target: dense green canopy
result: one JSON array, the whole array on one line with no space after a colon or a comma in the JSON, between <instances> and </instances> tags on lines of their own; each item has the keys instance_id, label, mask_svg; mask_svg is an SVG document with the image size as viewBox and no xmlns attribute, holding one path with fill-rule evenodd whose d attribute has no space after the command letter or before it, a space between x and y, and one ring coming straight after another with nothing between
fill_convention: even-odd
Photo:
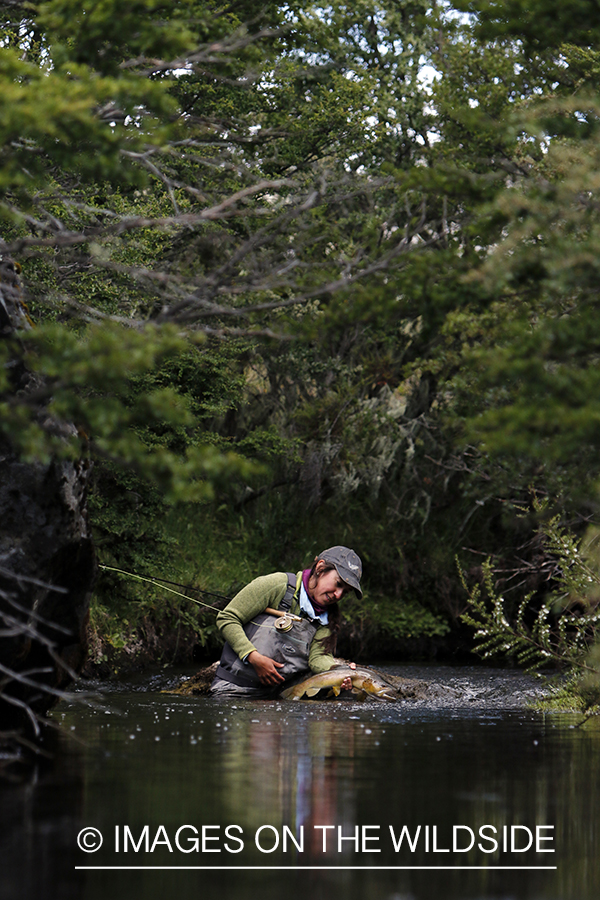
<instances>
[{"instance_id":1,"label":"dense green canopy","mask_svg":"<svg viewBox=\"0 0 600 900\"><path fill-rule=\"evenodd\" d=\"M594 4L504 3L434 4L420 0L318 5L96 0L3 3L0 15L0 253L18 263L30 327L2 348L2 428L27 459L59 454L95 459L95 484L91 502L101 563L228 593L248 577L297 559L309 561L322 546L346 542L364 554L371 601L349 612L354 652L385 653L440 644L467 602L453 557L476 576L483 556L492 554L517 603L526 587L545 592L549 575L531 517L523 516L532 486L580 524L592 513L600 465L598 259L598 19ZM156 589L103 576L95 619L116 644L156 602ZM37 394L19 398L11 388L11 366L17 357L40 374ZM211 618L191 618L203 641L215 633ZM76 423L70 440L56 428L56 421ZM137 614L114 597L137 601Z\"/></svg>"}]
</instances>

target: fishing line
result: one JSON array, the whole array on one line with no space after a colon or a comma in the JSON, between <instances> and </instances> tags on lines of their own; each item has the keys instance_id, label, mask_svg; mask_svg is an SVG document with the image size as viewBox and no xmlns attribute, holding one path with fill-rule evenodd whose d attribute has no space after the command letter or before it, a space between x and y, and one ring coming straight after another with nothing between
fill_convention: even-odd
<instances>
[{"instance_id":1,"label":"fishing line","mask_svg":"<svg viewBox=\"0 0 600 900\"><path fill-rule=\"evenodd\" d=\"M172 582L160 583L160 581L133 573L114 567L98 564L100 569L117 573L152 585L158 587L185 599L189 600L215 612L221 611L212 605L167 586L169 584L178 584ZM199 591L203 593L222 599L230 600L231 598L205 591ZM184 587L183 584L178 586Z\"/></svg>"},{"instance_id":2,"label":"fishing line","mask_svg":"<svg viewBox=\"0 0 600 900\"><path fill-rule=\"evenodd\" d=\"M110 571L153 585L206 608L216 613L220 612L220 610L209 604L167 586L169 584L177 584L181 587L186 587L177 583L161 579L157 580L126 571L119 568L99 564L98 568L106 571ZM232 599L220 594L201 590L199 592L212 596L229 601ZM260 627L274 627L272 626L254 622L254 624Z\"/></svg>"},{"instance_id":3,"label":"fishing line","mask_svg":"<svg viewBox=\"0 0 600 900\"><path fill-rule=\"evenodd\" d=\"M229 602L232 598L222 594L202 589L195 589L200 593L204 595L215 597L215 598L225 600ZM154 580L155 580L164 584L171 585L175 587L186 588L187 586L180 583L174 582L164 579L159 576L154 576Z\"/></svg>"},{"instance_id":4,"label":"fishing line","mask_svg":"<svg viewBox=\"0 0 600 900\"><path fill-rule=\"evenodd\" d=\"M107 571L111 571L155 586L211 610L216 613L220 612L219 609L199 599L180 592L166 585L176 585L180 587L185 587L185 585L163 579L150 578L115 567L99 564L97 568ZM232 599L224 595L199 589L199 592L211 596L229 601ZM267 627L271 628L274 626L251 621L259 627ZM273 614L278 615L274 610Z\"/></svg>"}]
</instances>

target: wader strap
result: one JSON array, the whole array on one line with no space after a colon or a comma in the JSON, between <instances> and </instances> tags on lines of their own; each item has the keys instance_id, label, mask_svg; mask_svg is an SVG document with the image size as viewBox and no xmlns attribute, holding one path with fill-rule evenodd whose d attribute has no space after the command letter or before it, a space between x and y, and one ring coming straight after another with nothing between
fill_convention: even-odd
<instances>
[{"instance_id":1,"label":"wader strap","mask_svg":"<svg viewBox=\"0 0 600 900\"><path fill-rule=\"evenodd\" d=\"M282 673L288 679L307 667L310 644L320 624L318 620L311 620L303 615L302 621L295 626L295 634L277 632L273 626L265 646L266 634L259 634L263 629L265 624L273 622L273 617L261 612L243 627L250 640L260 645L259 651L280 661L290 660ZM257 674L249 662L244 664L226 641L215 677L243 687L251 687L260 686ZM283 612L289 611L296 593L296 574L287 572L288 583L284 596L280 602L279 609ZM291 644L298 645L292 648Z\"/></svg>"},{"instance_id":2,"label":"wader strap","mask_svg":"<svg viewBox=\"0 0 600 900\"><path fill-rule=\"evenodd\" d=\"M296 573L287 573L288 583L285 594L278 608L287 611L291 608L292 601L296 592Z\"/></svg>"}]
</instances>

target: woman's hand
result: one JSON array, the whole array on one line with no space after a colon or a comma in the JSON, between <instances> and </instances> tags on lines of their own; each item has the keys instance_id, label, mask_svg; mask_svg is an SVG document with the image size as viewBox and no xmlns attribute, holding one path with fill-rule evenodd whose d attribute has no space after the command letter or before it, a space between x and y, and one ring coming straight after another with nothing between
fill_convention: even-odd
<instances>
[{"instance_id":1,"label":"woman's hand","mask_svg":"<svg viewBox=\"0 0 600 900\"><path fill-rule=\"evenodd\" d=\"M283 667L284 663L280 663L256 651L252 651L247 658L248 662L252 665L256 672L261 684L268 686L277 685L285 680L283 677L276 669Z\"/></svg>"},{"instance_id":2,"label":"woman's hand","mask_svg":"<svg viewBox=\"0 0 600 900\"><path fill-rule=\"evenodd\" d=\"M352 681L350 675L343 680L343 681L340 687L342 691L343 690L351 690L353 686ZM352 662L348 664L351 669L356 669L356 664Z\"/></svg>"}]
</instances>

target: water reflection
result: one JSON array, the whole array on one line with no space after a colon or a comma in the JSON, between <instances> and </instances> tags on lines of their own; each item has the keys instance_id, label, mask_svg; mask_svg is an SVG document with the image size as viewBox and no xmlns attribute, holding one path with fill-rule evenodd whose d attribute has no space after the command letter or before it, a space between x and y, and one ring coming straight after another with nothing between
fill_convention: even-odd
<instances>
[{"instance_id":1,"label":"water reflection","mask_svg":"<svg viewBox=\"0 0 600 900\"><path fill-rule=\"evenodd\" d=\"M414 710L407 706L236 701L232 706L209 699L138 693L111 695L109 711L62 706L57 716L86 745L80 752L67 747L50 786L39 783L28 789L36 799L26 817L15 795L2 797L2 821L10 823L11 837L2 844L3 861L20 845L28 847L21 859L48 878L51 870L62 886L55 896L112 899L180 895L183 900L202 892L202 898L295 897L330 900L331 895L382 900L526 898L530 900L590 900L600 895L600 865L597 860L598 826L594 808L600 774L600 723L591 722L583 729L573 729L574 717L484 710ZM519 826L519 841L540 826L549 826L556 853L510 852L510 826ZM221 866L221 871L75 871L74 865ZM95 855L77 851L76 836L85 825L101 829L105 843ZM41 897L38 884L24 878L10 897ZM495 829L499 847L490 854L478 831L483 825ZM304 867L300 872L239 870L241 866L294 866ZM436 866L432 871L389 870L391 866ZM308 867L353 865L361 870L315 870ZM228 838L226 828L236 825L244 846ZM524 869L523 865L554 865L555 871ZM390 826L397 841L403 827L406 836L396 852ZM495 870L499 866L520 865L519 871ZM509 829L506 853L502 845L503 828ZM52 861L59 852L63 861L60 872ZM484 866L478 869L443 869L439 867ZM454 826L462 826L454 849ZM132 840L124 844L126 825ZM469 828L476 838L470 848Z\"/></svg>"},{"instance_id":2,"label":"water reflection","mask_svg":"<svg viewBox=\"0 0 600 900\"><path fill-rule=\"evenodd\" d=\"M279 829L286 824L298 841L303 832L305 839L303 851L305 861L316 855L322 857L322 835L314 827L332 823L353 823L355 818L356 735L353 722L305 719L300 716L288 717L283 709L278 708L269 713L269 718L251 719L250 728L236 727L224 735L220 750L227 777L222 784L222 803L226 816L232 821L246 823L245 831L255 832L260 826L267 823Z\"/></svg>"},{"instance_id":3,"label":"water reflection","mask_svg":"<svg viewBox=\"0 0 600 900\"><path fill-rule=\"evenodd\" d=\"M75 744L67 748L64 741L51 734L46 739L46 749L53 754L53 758L42 757L16 770L5 772L0 783L0 900L15 900L19 898L42 900L60 895L61 900L80 900L83 896L83 879L73 877L78 858L73 838L72 822L80 820L84 807L83 775L84 758Z\"/></svg>"}]
</instances>

